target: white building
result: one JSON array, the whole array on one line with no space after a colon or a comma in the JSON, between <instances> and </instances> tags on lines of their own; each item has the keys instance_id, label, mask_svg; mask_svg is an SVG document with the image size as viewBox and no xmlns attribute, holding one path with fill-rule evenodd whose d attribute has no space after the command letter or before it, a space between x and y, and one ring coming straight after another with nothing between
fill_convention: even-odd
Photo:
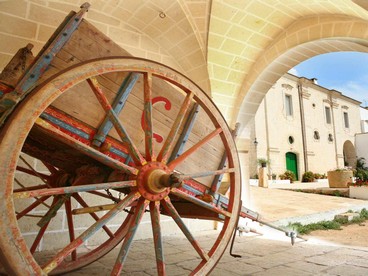
<instances>
[{"instance_id":1,"label":"white building","mask_svg":"<svg viewBox=\"0 0 368 276\"><path fill-rule=\"evenodd\" d=\"M368 107L362 107L360 108L361 124L361 132L364 133L368 132Z\"/></svg>"},{"instance_id":2,"label":"white building","mask_svg":"<svg viewBox=\"0 0 368 276\"><path fill-rule=\"evenodd\" d=\"M254 145L250 147L250 177L254 176L257 172L257 158L265 158L270 160L269 175L279 175L288 170L293 171L296 175L298 180L301 180L303 173L307 171L324 174L329 170L346 166L354 166L356 161L355 134L361 132L360 113L360 102L350 98L335 90L330 90L318 85L316 79L300 78L290 74L284 74L269 91L257 111L254 121L254 127L250 138Z\"/></svg>"}]
</instances>

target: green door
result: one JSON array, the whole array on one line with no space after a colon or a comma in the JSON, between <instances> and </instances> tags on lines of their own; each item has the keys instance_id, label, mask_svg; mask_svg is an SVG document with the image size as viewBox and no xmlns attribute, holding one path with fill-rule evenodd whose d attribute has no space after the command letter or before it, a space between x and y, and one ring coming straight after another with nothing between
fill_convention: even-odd
<instances>
[{"instance_id":1,"label":"green door","mask_svg":"<svg viewBox=\"0 0 368 276\"><path fill-rule=\"evenodd\" d=\"M293 172L295 174L296 178L297 181L298 179L298 173L297 162L297 158L296 154L295 154L291 152L287 152L286 155L286 169Z\"/></svg>"}]
</instances>

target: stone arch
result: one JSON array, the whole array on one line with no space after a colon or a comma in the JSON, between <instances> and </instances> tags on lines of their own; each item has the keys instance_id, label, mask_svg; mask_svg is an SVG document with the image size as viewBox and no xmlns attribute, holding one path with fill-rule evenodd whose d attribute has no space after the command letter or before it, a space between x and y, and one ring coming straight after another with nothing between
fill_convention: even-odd
<instances>
[{"instance_id":1,"label":"stone arch","mask_svg":"<svg viewBox=\"0 0 368 276\"><path fill-rule=\"evenodd\" d=\"M328 16L322 15L320 16L306 17L297 20L282 32L257 60L244 81L238 98L244 99L235 104L232 115L231 123L238 121L242 123L242 127L246 128L248 124L254 116L263 98L267 92L278 79L290 69L296 65L312 57L325 53L341 51L351 51L368 52L368 23L360 19L350 16Z\"/></svg>"},{"instance_id":2,"label":"stone arch","mask_svg":"<svg viewBox=\"0 0 368 276\"><path fill-rule=\"evenodd\" d=\"M344 142L343 147L344 165L346 166L355 168L356 164L356 160L357 160L356 156L356 152L355 148L353 144L350 140L348 140Z\"/></svg>"}]
</instances>

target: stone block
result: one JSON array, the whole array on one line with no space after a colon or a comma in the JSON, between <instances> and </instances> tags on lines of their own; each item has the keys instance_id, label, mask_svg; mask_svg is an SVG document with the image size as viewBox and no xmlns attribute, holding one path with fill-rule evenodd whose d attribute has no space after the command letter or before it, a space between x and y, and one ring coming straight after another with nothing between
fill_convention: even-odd
<instances>
[{"instance_id":1,"label":"stone block","mask_svg":"<svg viewBox=\"0 0 368 276\"><path fill-rule=\"evenodd\" d=\"M29 19L33 21L47 25L56 27L60 25L63 21L65 17L65 12L58 11L50 8L38 5L32 4L30 5L29 14Z\"/></svg>"},{"instance_id":2,"label":"stone block","mask_svg":"<svg viewBox=\"0 0 368 276\"><path fill-rule=\"evenodd\" d=\"M357 266L347 265L338 265L340 266L335 266L325 271L329 274L332 275L357 276L366 276L367 274L367 268Z\"/></svg>"},{"instance_id":3,"label":"stone block","mask_svg":"<svg viewBox=\"0 0 368 276\"><path fill-rule=\"evenodd\" d=\"M40 25L39 28L38 34L37 36L37 40L42 41L46 43L50 38L54 32L56 28L43 25Z\"/></svg>"},{"instance_id":4,"label":"stone block","mask_svg":"<svg viewBox=\"0 0 368 276\"><path fill-rule=\"evenodd\" d=\"M348 213L339 214L335 216L335 220L338 219L338 220L349 221L354 220L352 219L360 217L360 214L359 213L347 212Z\"/></svg>"},{"instance_id":5,"label":"stone block","mask_svg":"<svg viewBox=\"0 0 368 276\"><path fill-rule=\"evenodd\" d=\"M0 32L11 34L17 34L17 36L20 36L26 38L31 39L36 37L37 28L37 24L33 22L30 22L26 20L12 16L4 14L0 16Z\"/></svg>"},{"instance_id":6,"label":"stone block","mask_svg":"<svg viewBox=\"0 0 368 276\"><path fill-rule=\"evenodd\" d=\"M26 1L22 0L18 1L1 1L0 4L0 8L1 14L7 13L21 17L26 17L27 9L28 5L30 5Z\"/></svg>"}]
</instances>

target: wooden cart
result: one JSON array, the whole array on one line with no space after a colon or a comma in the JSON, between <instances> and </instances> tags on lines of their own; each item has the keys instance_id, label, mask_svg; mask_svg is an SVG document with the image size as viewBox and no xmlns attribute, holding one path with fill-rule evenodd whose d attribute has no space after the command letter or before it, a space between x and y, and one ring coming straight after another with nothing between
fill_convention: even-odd
<instances>
[{"instance_id":1,"label":"wooden cart","mask_svg":"<svg viewBox=\"0 0 368 276\"><path fill-rule=\"evenodd\" d=\"M36 58L31 57L31 44L20 50L1 74L0 111L0 217L0 258L8 274L15 275L36 275L65 273L83 267L102 257L121 242L121 249L110 274L116 275L121 273L138 227L145 212L149 212L153 236L152 240L158 275L166 275L163 237L166 233L160 219L161 215L171 217L191 244L198 257L198 263L191 274L205 275L211 271L222 256L236 227L240 208L241 181L237 153L231 132L216 106L198 86L180 73L156 62L132 57L82 18L89 6L86 2L78 13L71 12ZM210 245L200 245L182 218L193 218L220 222L222 229ZM65 213L65 232L53 236L64 245L60 248L40 248L40 243L60 220L59 213ZM98 245L87 251L83 245L91 239L98 240Z\"/></svg>"}]
</instances>

